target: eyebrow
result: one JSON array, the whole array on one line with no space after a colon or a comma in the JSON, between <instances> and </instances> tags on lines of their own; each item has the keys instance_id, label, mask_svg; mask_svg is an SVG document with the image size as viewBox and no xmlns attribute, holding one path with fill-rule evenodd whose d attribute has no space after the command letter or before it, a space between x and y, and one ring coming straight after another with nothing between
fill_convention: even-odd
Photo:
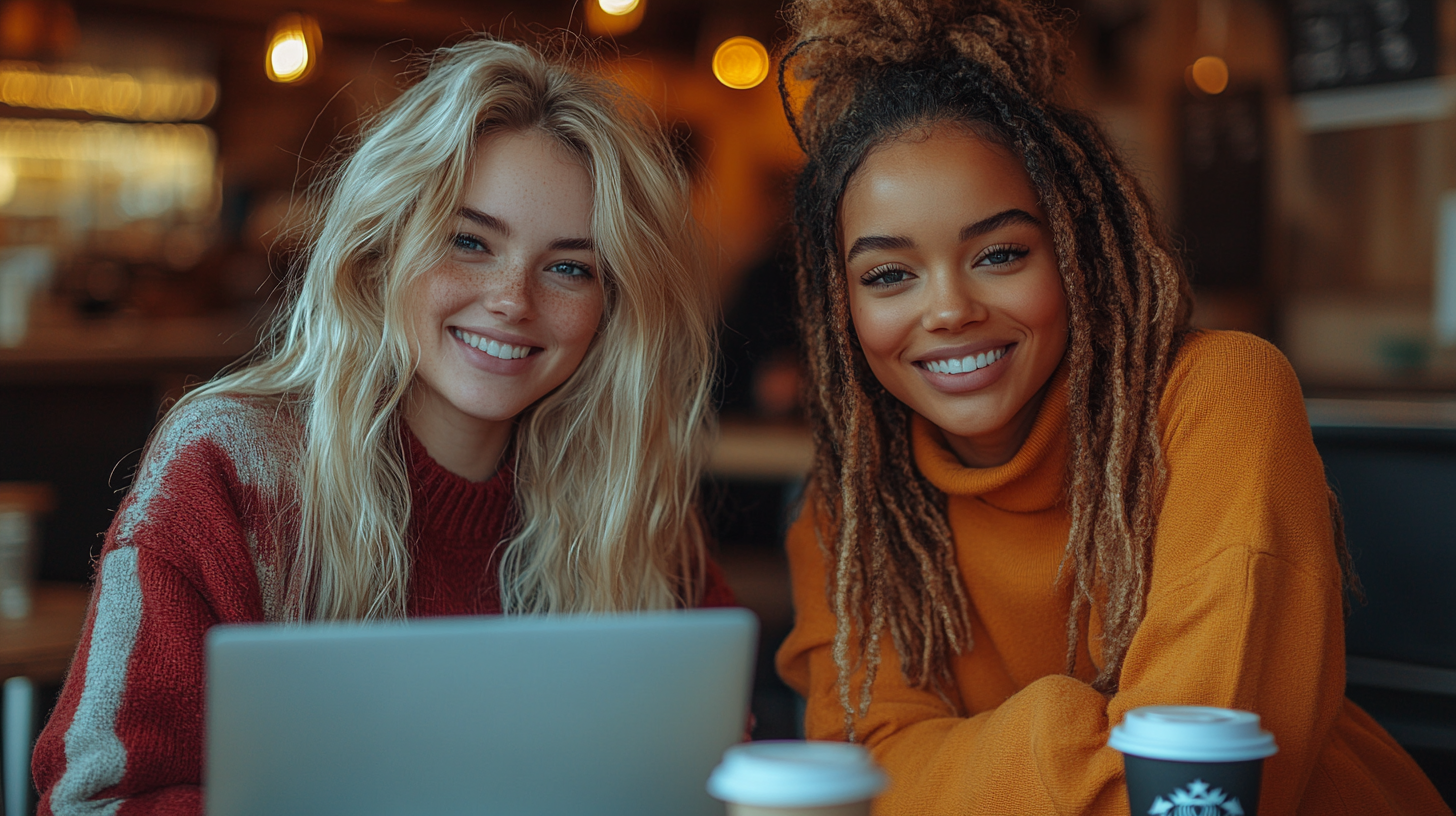
<instances>
[{"instance_id":1,"label":"eyebrow","mask_svg":"<svg viewBox=\"0 0 1456 816\"><path fill-rule=\"evenodd\" d=\"M502 220L496 217L467 206L462 206L457 210L457 215L482 227L508 237L512 234L509 226ZM547 247L552 251L595 251L594 241L590 238L559 238L552 241Z\"/></svg>"},{"instance_id":2,"label":"eyebrow","mask_svg":"<svg viewBox=\"0 0 1456 816\"><path fill-rule=\"evenodd\" d=\"M1012 208L993 215L962 228L959 234L959 240L963 242L1010 224L1021 224L1041 225L1041 221L1026 211L1018 208ZM891 236L874 235L857 238L846 256L846 264L865 252L889 250L908 249L915 247L914 241L904 236Z\"/></svg>"},{"instance_id":3,"label":"eyebrow","mask_svg":"<svg viewBox=\"0 0 1456 816\"><path fill-rule=\"evenodd\" d=\"M509 236L511 228L503 221L496 217L467 206L462 206L457 210L457 215L473 222L485 228L499 233L505 236Z\"/></svg>"},{"instance_id":4,"label":"eyebrow","mask_svg":"<svg viewBox=\"0 0 1456 816\"><path fill-rule=\"evenodd\" d=\"M863 236L856 240L847 254L846 263L853 260L859 255L873 251L908 249L914 247L914 242L907 237L899 236Z\"/></svg>"},{"instance_id":5,"label":"eyebrow","mask_svg":"<svg viewBox=\"0 0 1456 816\"><path fill-rule=\"evenodd\" d=\"M561 238L552 241L549 245L549 249L553 251L594 251L595 247L593 240L589 238Z\"/></svg>"},{"instance_id":6,"label":"eyebrow","mask_svg":"<svg viewBox=\"0 0 1456 816\"><path fill-rule=\"evenodd\" d=\"M1026 211L1017 208L1013 208L1001 212L967 226L962 229L959 237L962 242L1011 224L1027 224L1037 226L1041 226L1041 221Z\"/></svg>"}]
</instances>

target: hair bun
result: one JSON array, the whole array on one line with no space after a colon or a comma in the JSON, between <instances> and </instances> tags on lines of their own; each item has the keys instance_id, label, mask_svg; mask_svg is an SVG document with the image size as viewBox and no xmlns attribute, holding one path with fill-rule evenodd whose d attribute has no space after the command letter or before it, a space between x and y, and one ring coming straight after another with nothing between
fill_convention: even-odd
<instances>
[{"instance_id":1,"label":"hair bun","mask_svg":"<svg viewBox=\"0 0 1456 816\"><path fill-rule=\"evenodd\" d=\"M1048 101L1055 93L1072 57L1063 31L1068 18L1042 6L1010 0L795 0L785 14L795 34L783 68L797 78L815 86L800 118L810 132L818 130L816 119L823 121L841 109L834 101L846 103L857 78L870 67L959 59L984 66L1004 82L1036 98Z\"/></svg>"}]
</instances>

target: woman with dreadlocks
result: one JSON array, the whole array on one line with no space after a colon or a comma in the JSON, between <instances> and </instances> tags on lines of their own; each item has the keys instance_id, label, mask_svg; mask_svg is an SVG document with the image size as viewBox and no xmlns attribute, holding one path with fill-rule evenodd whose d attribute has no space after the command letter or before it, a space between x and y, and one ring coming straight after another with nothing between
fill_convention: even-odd
<instances>
[{"instance_id":1,"label":"woman with dreadlocks","mask_svg":"<svg viewBox=\"0 0 1456 816\"><path fill-rule=\"evenodd\" d=\"M1371 718L1343 697L1343 598L1350 571L1338 515L1312 441L1296 377L1277 349L1247 334L1191 331L1187 280L1141 189L1090 118L1064 104L1057 84L1069 56L1055 21L1010 0L799 0L789 13L797 35L783 65L800 83L781 82L787 112L807 156L795 201L799 299L816 454L804 511L788 536L797 620L777 659L780 672L807 700L807 736L863 741L892 775L879 813L938 814L1128 813L1121 756L1106 746L1109 730L1134 706L1199 703L1257 711L1281 749L1266 764L1262 814L1451 813L1419 768Z\"/></svg>"}]
</instances>

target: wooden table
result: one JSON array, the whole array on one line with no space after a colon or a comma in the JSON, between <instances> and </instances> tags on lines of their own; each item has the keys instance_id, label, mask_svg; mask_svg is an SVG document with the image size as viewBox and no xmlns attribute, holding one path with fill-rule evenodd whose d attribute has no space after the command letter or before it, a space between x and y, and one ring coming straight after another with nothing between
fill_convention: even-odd
<instances>
[{"instance_id":1,"label":"wooden table","mask_svg":"<svg viewBox=\"0 0 1456 816\"><path fill-rule=\"evenodd\" d=\"M0 676L4 689L0 734L4 744L5 764L0 776L3 781L4 813L8 816L19 816L30 811L29 758L36 731L36 708L34 689L35 683L55 683L63 679L73 655L84 623L90 591L86 587L67 584L43 584L35 587L32 596L32 612L29 617L16 620L0 618Z\"/></svg>"},{"instance_id":2,"label":"wooden table","mask_svg":"<svg viewBox=\"0 0 1456 816\"><path fill-rule=\"evenodd\" d=\"M14 677L26 677L37 683L54 683L63 679L76 647L85 617L90 592L87 587L69 584L41 584L34 588L32 598L32 614L27 618L16 620L0 618L0 681Z\"/></svg>"}]
</instances>

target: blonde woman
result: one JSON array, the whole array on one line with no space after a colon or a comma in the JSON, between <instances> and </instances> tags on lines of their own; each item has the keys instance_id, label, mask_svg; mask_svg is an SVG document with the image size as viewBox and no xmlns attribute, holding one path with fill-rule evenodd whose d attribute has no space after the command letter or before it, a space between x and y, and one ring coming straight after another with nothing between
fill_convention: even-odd
<instances>
[{"instance_id":1,"label":"blonde woman","mask_svg":"<svg viewBox=\"0 0 1456 816\"><path fill-rule=\"evenodd\" d=\"M61 699L36 748L34 766L42 812L200 813L204 637L213 624L252 621L375 620L427 615L642 610L729 603L731 595L707 557L693 501L711 419L707 393L712 367L711 304L689 221L687 183L658 131L610 85L516 45L481 38L436 53L427 74L375 118L325 187L306 266L289 308L255 361L184 396L153 433L136 480L107 534L85 632Z\"/></svg>"}]
</instances>

